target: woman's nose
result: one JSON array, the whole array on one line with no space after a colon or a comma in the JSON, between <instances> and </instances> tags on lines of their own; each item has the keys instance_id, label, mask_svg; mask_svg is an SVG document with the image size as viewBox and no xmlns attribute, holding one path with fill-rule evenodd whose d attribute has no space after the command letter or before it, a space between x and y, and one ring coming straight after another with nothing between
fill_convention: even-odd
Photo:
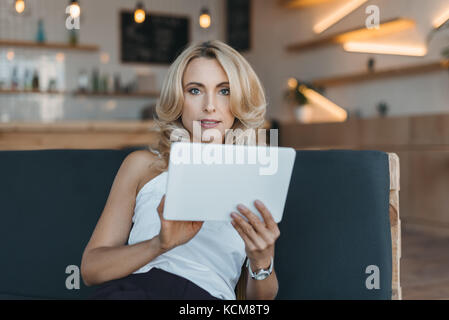
<instances>
[{"instance_id":1,"label":"woman's nose","mask_svg":"<svg viewBox=\"0 0 449 320\"><path fill-rule=\"evenodd\" d=\"M214 103L211 99L210 97L206 102L206 104L204 108L204 111L211 112L215 111L215 108Z\"/></svg>"},{"instance_id":2,"label":"woman's nose","mask_svg":"<svg viewBox=\"0 0 449 320\"><path fill-rule=\"evenodd\" d=\"M211 104L207 104L206 109L205 107L205 111L210 112L211 112L215 111L215 107Z\"/></svg>"}]
</instances>

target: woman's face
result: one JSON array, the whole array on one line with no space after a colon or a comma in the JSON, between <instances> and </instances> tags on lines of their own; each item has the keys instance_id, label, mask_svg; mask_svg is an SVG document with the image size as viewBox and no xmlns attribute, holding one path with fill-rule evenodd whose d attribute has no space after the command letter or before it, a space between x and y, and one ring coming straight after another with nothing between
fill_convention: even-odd
<instances>
[{"instance_id":1,"label":"woman's face","mask_svg":"<svg viewBox=\"0 0 449 320\"><path fill-rule=\"evenodd\" d=\"M190 132L191 142L202 142L223 143L224 139L225 130L232 127L235 118L230 110L230 88L227 76L224 70L216 59L209 59L201 57L191 60L185 70L182 83L184 96L184 103L182 113L182 122L185 128Z\"/></svg>"}]
</instances>

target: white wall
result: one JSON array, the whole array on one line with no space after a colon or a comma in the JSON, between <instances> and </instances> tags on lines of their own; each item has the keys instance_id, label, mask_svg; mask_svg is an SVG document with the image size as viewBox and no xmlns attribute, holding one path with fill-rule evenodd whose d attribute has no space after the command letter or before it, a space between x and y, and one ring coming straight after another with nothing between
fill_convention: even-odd
<instances>
[{"instance_id":1,"label":"white wall","mask_svg":"<svg viewBox=\"0 0 449 320\"><path fill-rule=\"evenodd\" d=\"M366 62L372 55L376 60L376 68L384 68L420 64L434 61L440 58L440 50L445 44L449 46L449 35L447 31L436 36L431 43L427 57L412 57L347 53L339 46L324 47L305 52L288 53L285 48L288 44L315 39L312 29L313 24L347 0L341 0L304 9L287 9L279 6L275 0L261 1L255 0L253 10L253 50L245 55L257 71L266 87L270 103L269 116L281 119L292 117L291 110L281 97L286 85L286 79L291 76L306 80L349 74L366 70ZM364 82L329 88L326 92L326 96L349 111L360 109L363 117L376 116L376 105L381 101L385 101L390 105L390 115L402 115L428 113L449 112L449 72L441 71L421 75ZM442 11L449 9L449 0L371 0L322 34L325 35L365 25L365 7L372 4L379 5L381 21L399 17L413 18L417 23L415 29L386 37L382 41L395 42L407 44L423 44L428 32L431 28L433 19Z\"/></svg>"}]
</instances>

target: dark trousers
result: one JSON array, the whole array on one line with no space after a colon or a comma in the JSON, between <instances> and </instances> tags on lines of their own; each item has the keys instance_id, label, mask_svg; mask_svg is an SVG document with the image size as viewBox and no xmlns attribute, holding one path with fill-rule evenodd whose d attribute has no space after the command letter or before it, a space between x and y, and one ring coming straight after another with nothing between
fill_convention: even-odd
<instances>
[{"instance_id":1,"label":"dark trousers","mask_svg":"<svg viewBox=\"0 0 449 320\"><path fill-rule=\"evenodd\" d=\"M153 268L145 273L131 274L126 277L109 281L102 284L99 287L90 298L96 300L114 299L125 300L191 300L220 300L192 282L184 278L157 268Z\"/></svg>"}]
</instances>

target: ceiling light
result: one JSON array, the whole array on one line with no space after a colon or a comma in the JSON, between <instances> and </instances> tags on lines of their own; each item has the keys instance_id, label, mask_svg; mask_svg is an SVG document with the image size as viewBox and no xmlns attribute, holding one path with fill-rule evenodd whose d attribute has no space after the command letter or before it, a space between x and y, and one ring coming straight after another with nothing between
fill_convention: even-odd
<instances>
[{"instance_id":1,"label":"ceiling light","mask_svg":"<svg viewBox=\"0 0 449 320\"><path fill-rule=\"evenodd\" d=\"M448 22L449 18L449 9L448 9L436 18L433 22L433 27L436 29L440 28L443 25L447 22Z\"/></svg>"},{"instance_id":2,"label":"ceiling light","mask_svg":"<svg viewBox=\"0 0 449 320\"><path fill-rule=\"evenodd\" d=\"M403 55L408 56L425 56L427 53L427 48L424 46L413 46L401 45L381 44L377 43L355 42L347 42L343 44L344 50L350 52L370 53L377 54Z\"/></svg>"},{"instance_id":3,"label":"ceiling light","mask_svg":"<svg viewBox=\"0 0 449 320\"><path fill-rule=\"evenodd\" d=\"M316 24L315 24L313 28L314 32L318 34L321 33L336 23L355 10L363 4L369 0L352 0L347 3L336 10L332 11L332 13Z\"/></svg>"}]
</instances>

